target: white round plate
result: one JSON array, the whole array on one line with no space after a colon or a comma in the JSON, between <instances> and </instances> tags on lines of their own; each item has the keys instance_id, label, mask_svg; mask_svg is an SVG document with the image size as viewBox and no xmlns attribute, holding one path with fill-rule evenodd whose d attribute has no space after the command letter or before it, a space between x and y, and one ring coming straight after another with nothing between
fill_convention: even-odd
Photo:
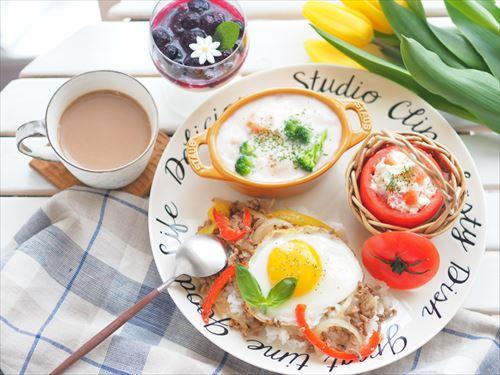
<instances>
[{"instance_id":1,"label":"white round plate","mask_svg":"<svg viewBox=\"0 0 500 375\"><path fill-rule=\"evenodd\" d=\"M441 262L438 274L423 287L410 291L392 291L398 313L383 326L383 339L377 351L366 361L348 364L312 354L288 352L283 348L242 336L239 332L228 327L227 317L216 316L205 326L199 312L202 299L188 277L181 277L168 291L180 310L197 330L225 351L255 366L281 373L327 374L332 371L338 374L353 374L375 369L391 363L415 351L440 331L454 315L463 302L476 276L485 245L485 213L483 192L478 173L469 152L455 132L442 116L428 104L413 93L395 83L369 72L324 64L309 64L281 68L252 75L223 88L196 110L176 132L162 156L155 174L149 202L149 231L153 254L162 280L168 279L173 271L175 251L179 243L193 234L204 221L213 197L220 197L229 200L244 200L248 198L228 187L226 183L199 177L191 170L186 159L186 143L190 136L200 133L210 126L226 107L241 97L272 87L300 87L322 92L346 100L354 98L365 102L372 118L374 130L405 131L412 130L436 139L448 147L458 159L466 173L469 193L461 215L453 228L432 240L440 252ZM358 223L348 206L344 186L346 166L357 147L346 153L315 187L302 195L280 200L279 206L299 209L306 208L308 213L325 221L342 223L346 229L347 242L357 255L363 242L369 237L369 233Z\"/></svg>"}]
</instances>

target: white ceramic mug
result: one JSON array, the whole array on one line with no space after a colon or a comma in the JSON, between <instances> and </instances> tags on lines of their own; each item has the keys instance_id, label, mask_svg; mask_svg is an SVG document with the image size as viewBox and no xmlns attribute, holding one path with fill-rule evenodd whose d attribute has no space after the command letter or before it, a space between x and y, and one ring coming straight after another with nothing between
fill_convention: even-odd
<instances>
[{"instance_id":1,"label":"white ceramic mug","mask_svg":"<svg viewBox=\"0 0 500 375\"><path fill-rule=\"evenodd\" d=\"M158 131L158 112L154 101L148 90L136 79L124 73L105 70L84 73L74 77L62 85L54 94L48 104L44 120L31 121L20 126L16 132L16 139L18 150L31 157L52 161L60 161L78 179L86 185L98 188L114 189L125 186L135 180L144 170L152 154ZM58 137L58 127L60 119L65 110L74 100L83 95L98 90L112 90L124 93L137 101L147 113L151 129L151 139L143 153L134 160L120 167L107 170L93 170L77 165L66 157L62 151ZM48 145L35 147L26 145L25 140L31 137L47 137Z\"/></svg>"}]
</instances>

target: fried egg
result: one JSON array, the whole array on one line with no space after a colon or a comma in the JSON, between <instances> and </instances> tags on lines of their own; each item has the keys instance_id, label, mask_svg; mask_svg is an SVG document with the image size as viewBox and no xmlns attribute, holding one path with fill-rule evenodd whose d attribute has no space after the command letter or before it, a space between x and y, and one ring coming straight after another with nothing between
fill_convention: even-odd
<instances>
[{"instance_id":1,"label":"fried egg","mask_svg":"<svg viewBox=\"0 0 500 375\"><path fill-rule=\"evenodd\" d=\"M275 230L263 239L249 261L248 268L259 284L265 297L274 285L286 277L295 277L297 281L296 288L291 298L280 305L276 307L269 308L264 311L252 308L250 312L259 320L284 325L296 325L295 308L297 304L307 304L307 318L310 325L316 325L327 311L344 300L354 292L359 282L363 277L361 266L350 248L340 239L323 229L314 227L303 227L281 230Z\"/></svg>"}]
</instances>

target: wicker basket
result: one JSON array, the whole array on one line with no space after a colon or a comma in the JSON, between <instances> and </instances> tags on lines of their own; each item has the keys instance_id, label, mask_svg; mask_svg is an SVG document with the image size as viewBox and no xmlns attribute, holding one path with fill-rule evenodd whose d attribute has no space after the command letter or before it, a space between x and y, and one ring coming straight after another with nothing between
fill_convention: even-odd
<instances>
[{"instance_id":1,"label":"wicker basket","mask_svg":"<svg viewBox=\"0 0 500 375\"><path fill-rule=\"evenodd\" d=\"M451 227L459 215L466 198L466 185L465 178L462 168L452 154L442 145L420 134L412 132L393 133L383 132L372 133L364 142L347 167L346 176L346 188L349 204L354 214L367 230L374 234L389 231L409 231L429 237L439 235ZM442 206L432 219L417 227L409 229L404 227L383 223L368 211L361 202L358 184L359 176L366 161L379 150L389 145L399 145L404 153L423 169L443 195L444 201ZM430 153L445 173L446 178L422 150Z\"/></svg>"}]
</instances>

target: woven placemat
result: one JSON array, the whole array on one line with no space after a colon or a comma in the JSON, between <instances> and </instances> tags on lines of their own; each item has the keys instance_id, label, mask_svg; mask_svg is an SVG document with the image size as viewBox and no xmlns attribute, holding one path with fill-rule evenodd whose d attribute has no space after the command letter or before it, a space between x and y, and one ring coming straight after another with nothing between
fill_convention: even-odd
<instances>
[{"instance_id":1,"label":"woven placemat","mask_svg":"<svg viewBox=\"0 0 500 375\"><path fill-rule=\"evenodd\" d=\"M166 146L170 138L165 134L160 132L157 137L152 156L145 170L135 181L119 190L133 194L140 197L147 197L150 191L152 182L157 165ZM36 159L32 159L29 164L34 169L44 177L48 181L61 190L66 189L75 185L85 185L72 175L65 167L62 163L47 161Z\"/></svg>"}]
</instances>

